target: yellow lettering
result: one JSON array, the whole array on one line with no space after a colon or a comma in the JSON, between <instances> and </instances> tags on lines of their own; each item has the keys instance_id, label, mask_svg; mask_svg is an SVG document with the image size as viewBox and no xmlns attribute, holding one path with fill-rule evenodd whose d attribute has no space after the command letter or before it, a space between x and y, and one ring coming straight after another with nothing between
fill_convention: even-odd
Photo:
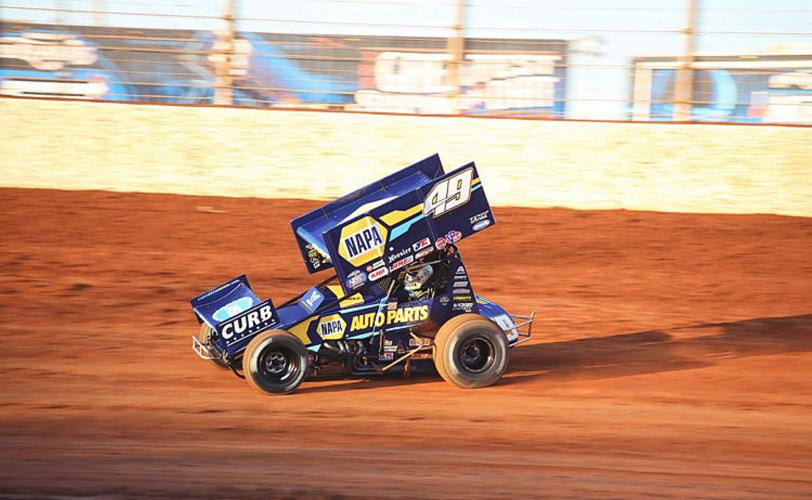
<instances>
[{"instance_id":1,"label":"yellow lettering","mask_svg":"<svg viewBox=\"0 0 812 500\"><path fill-rule=\"evenodd\" d=\"M386 319L386 315L384 313L380 312L376 315L375 322L375 327L382 327L384 324Z\"/></svg>"},{"instance_id":2,"label":"yellow lettering","mask_svg":"<svg viewBox=\"0 0 812 500\"><path fill-rule=\"evenodd\" d=\"M360 319L362 318L362 314L357 316L353 317L350 329L351 331L355 331L362 327L360 325Z\"/></svg>"},{"instance_id":3,"label":"yellow lettering","mask_svg":"<svg viewBox=\"0 0 812 500\"><path fill-rule=\"evenodd\" d=\"M429 315L428 312L428 306L421 306L419 310L419 320L422 321L427 319Z\"/></svg>"},{"instance_id":4,"label":"yellow lettering","mask_svg":"<svg viewBox=\"0 0 812 500\"><path fill-rule=\"evenodd\" d=\"M389 310L387 316L387 324L390 324L396 321L396 317L398 310Z\"/></svg>"}]
</instances>

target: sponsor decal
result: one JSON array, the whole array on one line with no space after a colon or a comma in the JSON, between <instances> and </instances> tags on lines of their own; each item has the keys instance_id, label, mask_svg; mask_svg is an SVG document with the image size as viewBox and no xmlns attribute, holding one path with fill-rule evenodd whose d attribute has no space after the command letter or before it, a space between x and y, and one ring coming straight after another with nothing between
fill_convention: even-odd
<instances>
[{"instance_id":1,"label":"sponsor decal","mask_svg":"<svg viewBox=\"0 0 812 500\"><path fill-rule=\"evenodd\" d=\"M339 246L339 255L354 266L358 267L376 258L382 258L388 233L386 228L371 216L366 216L341 228Z\"/></svg>"},{"instance_id":2,"label":"sponsor decal","mask_svg":"<svg viewBox=\"0 0 812 500\"><path fill-rule=\"evenodd\" d=\"M398 351L398 346L396 345L385 345L383 350L385 351L383 352L388 352L393 353Z\"/></svg>"},{"instance_id":3,"label":"sponsor decal","mask_svg":"<svg viewBox=\"0 0 812 500\"><path fill-rule=\"evenodd\" d=\"M473 225L488 218L489 210L487 210L469 218L469 222L472 226Z\"/></svg>"},{"instance_id":4,"label":"sponsor decal","mask_svg":"<svg viewBox=\"0 0 812 500\"><path fill-rule=\"evenodd\" d=\"M388 256L388 261L390 264L396 260L401 258L412 253L412 249L407 247L403 249L396 253L392 254Z\"/></svg>"},{"instance_id":5,"label":"sponsor decal","mask_svg":"<svg viewBox=\"0 0 812 500\"><path fill-rule=\"evenodd\" d=\"M415 254L415 259L420 259L432 253L435 250L431 247L429 247Z\"/></svg>"},{"instance_id":6,"label":"sponsor decal","mask_svg":"<svg viewBox=\"0 0 812 500\"><path fill-rule=\"evenodd\" d=\"M512 319L508 316L504 314L494 317L493 319L500 327L505 333L509 342L512 342L518 339L519 334Z\"/></svg>"},{"instance_id":7,"label":"sponsor decal","mask_svg":"<svg viewBox=\"0 0 812 500\"><path fill-rule=\"evenodd\" d=\"M380 353L379 360L384 361L392 361L394 358L394 353L390 352L385 352L381 354Z\"/></svg>"},{"instance_id":8,"label":"sponsor decal","mask_svg":"<svg viewBox=\"0 0 812 500\"><path fill-rule=\"evenodd\" d=\"M389 270L386 266L381 268L377 269L369 273L368 278L371 281L375 281L389 274Z\"/></svg>"},{"instance_id":9,"label":"sponsor decal","mask_svg":"<svg viewBox=\"0 0 812 500\"><path fill-rule=\"evenodd\" d=\"M228 346L267 328L278 322L275 315L270 301L265 301L250 309L230 319L218 326L220 335L226 340Z\"/></svg>"},{"instance_id":10,"label":"sponsor decal","mask_svg":"<svg viewBox=\"0 0 812 500\"><path fill-rule=\"evenodd\" d=\"M453 285L453 287L467 287L469 286L469 282L467 281L455 281Z\"/></svg>"},{"instance_id":11,"label":"sponsor decal","mask_svg":"<svg viewBox=\"0 0 812 500\"><path fill-rule=\"evenodd\" d=\"M470 294L471 290L468 288L455 288L452 293L455 295Z\"/></svg>"},{"instance_id":12,"label":"sponsor decal","mask_svg":"<svg viewBox=\"0 0 812 500\"><path fill-rule=\"evenodd\" d=\"M312 313L316 308L320 305L324 298L323 294L319 292L315 287L305 294L305 295L300 302L306 310Z\"/></svg>"},{"instance_id":13,"label":"sponsor decal","mask_svg":"<svg viewBox=\"0 0 812 500\"><path fill-rule=\"evenodd\" d=\"M401 268L414 261L414 256L410 255L394 263L389 267L390 271L394 272L396 270Z\"/></svg>"},{"instance_id":14,"label":"sponsor decal","mask_svg":"<svg viewBox=\"0 0 812 500\"><path fill-rule=\"evenodd\" d=\"M472 296L470 295L457 295L453 296L453 301L456 302L469 302L473 300Z\"/></svg>"},{"instance_id":15,"label":"sponsor decal","mask_svg":"<svg viewBox=\"0 0 812 500\"><path fill-rule=\"evenodd\" d=\"M348 275L347 286L352 289L357 288L361 286L367 282L367 274L359 270L355 270Z\"/></svg>"},{"instance_id":16,"label":"sponsor decal","mask_svg":"<svg viewBox=\"0 0 812 500\"><path fill-rule=\"evenodd\" d=\"M464 266L460 266L455 273L455 279L465 279L466 273Z\"/></svg>"},{"instance_id":17,"label":"sponsor decal","mask_svg":"<svg viewBox=\"0 0 812 500\"><path fill-rule=\"evenodd\" d=\"M315 269L319 269L322 265L327 263L327 259L315 248L313 244L308 243L304 246L307 251L307 256L314 270Z\"/></svg>"},{"instance_id":18,"label":"sponsor decal","mask_svg":"<svg viewBox=\"0 0 812 500\"><path fill-rule=\"evenodd\" d=\"M355 332L361 330L366 330L395 324L419 322L428 319L428 305L422 305L418 306L413 306L396 309L391 309L385 312L372 312L353 316L350 328L350 332Z\"/></svg>"},{"instance_id":19,"label":"sponsor decal","mask_svg":"<svg viewBox=\"0 0 812 500\"><path fill-rule=\"evenodd\" d=\"M449 244L452 244L457 242L461 240L462 236L461 232L457 230L453 230L446 233L445 238Z\"/></svg>"},{"instance_id":20,"label":"sponsor decal","mask_svg":"<svg viewBox=\"0 0 812 500\"><path fill-rule=\"evenodd\" d=\"M429 238L425 238L412 245L412 249L416 252L421 250L427 247L431 246L431 242Z\"/></svg>"},{"instance_id":21,"label":"sponsor decal","mask_svg":"<svg viewBox=\"0 0 812 500\"><path fill-rule=\"evenodd\" d=\"M472 312L474 304L470 302L465 302L467 303L457 303L453 304L452 310L455 311Z\"/></svg>"},{"instance_id":22,"label":"sponsor decal","mask_svg":"<svg viewBox=\"0 0 812 500\"><path fill-rule=\"evenodd\" d=\"M445 238L441 236L437 239L435 243L435 248L436 246L437 250L441 250L445 248L447 244L447 242Z\"/></svg>"},{"instance_id":23,"label":"sponsor decal","mask_svg":"<svg viewBox=\"0 0 812 500\"><path fill-rule=\"evenodd\" d=\"M364 304L364 299L360 293L356 293L352 295L341 300L340 305L342 307L348 307L356 305Z\"/></svg>"},{"instance_id":24,"label":"sponsor decal","mask_svg":"<svg viewBox=\"0 0 812 500\"><path fill-rule=\"evenodd\" d=\"M242 297L223 306L213 313L212 318L219 322L225 321L251 308L253 304L253 299L250 297Z\"/></svg>"},{"instance_id":25,"label":"sponsor decal","mask_svg":"<svg viewBox=\"0 0 812 500\"><path fill-rule=\"evenodd\" d=\"M316 330L320 337L325 340L334 340L341 339L344 335L346 328L346 322L340 315L336 314L322 317L317 325Z\"/></svg>"},{"instance_id":26,"label":"sponsor decal","mask_svg":"<svg viewBox=\"0 0 812 500\"><path fill-rule=\"evenodd\" d=\"M59 71L68 66L85 66L94 64L97 60L97 49L93 46L89 46L75 35L65 34L27 32L20 36L5 36L0 38L0 58L22 60L35 69L43 71Z\"/></svg>"},{"instance_id":27,"label":"sponsor decal","mask_svg":"<svg viewBox=\"0 0 812 500\"><path fill-rule=\"evenodd\" d=\"M370 272L380 267L385 265L384 261L382 260L378 260L366 266L366 272Z\"/></svg>"},{"instance_id":28,"label":"sponsor decal","mask_svg":"<svg viewBox=\"0 0 812 500\"><path fill-rule=\"evenodd\" d=\"M439 300L442 305L444 306L448 304L450 300L448 296L441 296Z\"/></svg>"},{"instance_id":29,"label":"sponsor decal","mask_svg":"<svg viewBox=\"0 0 812 500\"><path fill-rule=\"evenodd\" d=\"M397 309L398 303L396 302L389 302L387 305L387 310L392 310Z\"/></svg>"},{"instance_id":30,"label":"sponsor decal","mask_svg":"<svg viewBox=\"0 0 812 500\"><path fill-rule=\"evenodd\" d=\"M481 221L473 225L472 228L474 231L478 231L487 227L490 225L490 220L485 220Z\"/></svg>"}]
</instances>

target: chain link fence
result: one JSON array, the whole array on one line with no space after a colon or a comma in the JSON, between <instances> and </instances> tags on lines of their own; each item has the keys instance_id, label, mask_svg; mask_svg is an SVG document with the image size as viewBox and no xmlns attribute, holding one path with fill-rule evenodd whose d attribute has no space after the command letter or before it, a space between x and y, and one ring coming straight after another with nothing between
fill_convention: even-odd
<instances>
[{"instance_id":1,"label":"chain link fence","mask_svg":"<svg viewBox=\"0 0 812 500\"><path fill-rule=\"evenodd\" d=\"M95 100L231 105L439 115L464 115L617 120L812 124L812 8L806 0L741 0L733 4L720 0L662 0L655 6L642 0L610 5L596 0L561 2L474 0L309 0L265 2L258 0L165 1L85 0L11 0L0 7L3 23L0 38L0 95Z\"/></svg>"}]
</instances>

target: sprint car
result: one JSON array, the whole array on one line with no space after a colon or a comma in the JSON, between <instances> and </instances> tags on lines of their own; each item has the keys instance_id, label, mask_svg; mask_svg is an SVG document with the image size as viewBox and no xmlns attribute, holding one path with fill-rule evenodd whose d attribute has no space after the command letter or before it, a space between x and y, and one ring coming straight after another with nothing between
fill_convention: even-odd
<instances>
[{"instance_id":1,"label":"sprint car","mask_svg":"<svg viewBox=\"0 0 812 500\"><path fill-rule=\"evenodd\" d=\"M252 290L246 275L238 276L190 300L200 331L192 340L193 350L202 358L231 371L264 393L287 393L296 389L305 378L330 363L337 363L353 375L381 374L399 365L408 373L412 359L431 359L443 379L462 388L486 387L498 381L508 366L510 348L530 339L533 316L510 315L504 308L474 293L472 281L457 244L462 240L496 224L474 162L446 174L436 154L293 220L291 225L305 265L310 274L333 269L328 278L276 307L271 299L261 300Z\"/></svg>"}]
</instances>

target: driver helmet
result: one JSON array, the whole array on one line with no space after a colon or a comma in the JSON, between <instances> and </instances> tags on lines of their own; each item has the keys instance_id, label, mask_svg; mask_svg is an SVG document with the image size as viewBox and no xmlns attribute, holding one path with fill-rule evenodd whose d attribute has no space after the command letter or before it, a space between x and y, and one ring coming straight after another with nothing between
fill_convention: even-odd
<instances>
[{"instance_id":1,"label":"driver helmet","mask_svg":"<svg viewBox=\"0 0 812 500\"><path fill-rule=\"evenodd\" d=\"M433 273L433 267L427 263L413 267L407 271L404 283L405 290L411 294L414 294L422 289L431 277Z\"/></svg>"}]
</instances>

